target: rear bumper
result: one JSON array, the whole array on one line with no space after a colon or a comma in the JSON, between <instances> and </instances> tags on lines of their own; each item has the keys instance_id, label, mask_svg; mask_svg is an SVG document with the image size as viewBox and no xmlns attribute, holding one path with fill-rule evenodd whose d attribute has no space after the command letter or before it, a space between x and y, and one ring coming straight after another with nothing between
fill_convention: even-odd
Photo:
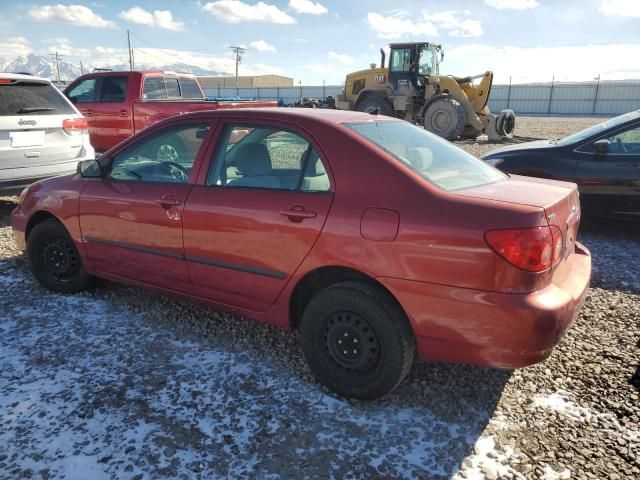
<instances>
[{"instance_id":1,"label":"rear bumper","mask_svg":"<svg viewBox=\"0 0 640 480\"><path fill-rule=\"evenodd\" d=\"M416 337L420 359L477 364L501 368L519 368L542 361L547 357L577 316L586 296L591 274L591 259L589 251L582 244L576 243L575 253L568 259L564 274L542 290L527 294L511 294L490 292L387 278L379 279L395 296L408 314Z\"/></svg>"}]
</instances>

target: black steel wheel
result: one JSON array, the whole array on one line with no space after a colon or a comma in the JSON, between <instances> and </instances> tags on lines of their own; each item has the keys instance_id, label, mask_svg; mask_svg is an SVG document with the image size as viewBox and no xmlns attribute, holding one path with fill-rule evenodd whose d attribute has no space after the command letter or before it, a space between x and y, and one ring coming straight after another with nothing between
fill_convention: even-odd
<instances>
[{"instance_id":1,"label":"black steel wheel","mask_svg":"<svg viewBox=\"0 0 640 480\"><path fill-rule=\"evenodd\" d=\"M74 293L88 288L93 282L93 278L85 270L73 241L64 227L58 221L51 219L36 225L30 233L27 242L27 254L31 270L34 276L42 285L51 290L63 293Z\"/></svg>"},{"instance_id":2,"label":"black steel wheel","mask_svg":"<svg viewBox=\"0 0 640 480\"><path fill-rule=\"evenodd\" d=\"M314 296L304 311L300 327L303 351L310 367L318 381L342 396L361 399L377 399L393 390L409 372L415 351L415 343L411 328L402 310L392 297L380 287L362 282L342 282L323 290Z\"/></svg>"}]
</instances>

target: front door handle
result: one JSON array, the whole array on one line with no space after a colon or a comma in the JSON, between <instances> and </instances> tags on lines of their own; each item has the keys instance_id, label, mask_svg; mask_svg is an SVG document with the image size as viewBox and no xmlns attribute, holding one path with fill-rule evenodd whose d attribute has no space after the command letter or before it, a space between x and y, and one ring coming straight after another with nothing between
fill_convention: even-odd
<instances>
[{"instance_id":1,"label":"front door handle","mask_svg":"<svg viewBox=\"0 0 640 480\"><path fill-rule=\"evenodd\" d=\"M164 195L159 198L160 199L155 200L156 203L167 209L173 206L177 206L181 205L182 201L173 197L172 195Z\"/></svg>"},{"instance_id":2,"label":"front door handle","mask_svg":"<svg viewBox=\"0 0 640 480\"><path fill-rule=\"evenodd\" d=\"M307 210L301 205L295 205L291 207L286 209L281 209L280 212L281 215L286 216L292 221L299 222L305 219L315 218L318 212Z\"/></svg>"},{"instance_id":3,"label":"front door handle","mask_svg":"<svg viewBox=\"0 0 640 480\"><path fill-rule=\"evenodd\" d=\"M123 117L127 117L128 115L128 111L126 110L120 110L120 116Z\"/></svg>"}]
</instances>

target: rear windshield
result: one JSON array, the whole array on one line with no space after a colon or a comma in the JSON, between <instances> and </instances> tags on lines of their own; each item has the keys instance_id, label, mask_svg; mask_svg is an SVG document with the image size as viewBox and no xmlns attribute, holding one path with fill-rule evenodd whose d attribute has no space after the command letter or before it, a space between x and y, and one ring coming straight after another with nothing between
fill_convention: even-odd
<instances>
[{"instance_id":1,"label":"rear windshield","mask_svg":"<svg viewBox=\"0 0 640 480\"><path fill-rule=\"evenodd\" d=\"M76 113L72 107L58 90L50 84L46 83L27 82L21 81L8 84L0 84L0 116L35 115L75 114Z\"/></svg>"},{"instance_id":2,"label":"rear windshield","mask_svg":"<svg viewBox=\"0 0 640 480\"><path fill-rule=\"evenodd\" d=\"M507 178L504 174L441 138L427 132L423 129L403 121L373 120L360 123L348 123L344 125L380 148L400 162L434 185L446 191L453 191L497 182Z\"/></svg>"}]
</instances>

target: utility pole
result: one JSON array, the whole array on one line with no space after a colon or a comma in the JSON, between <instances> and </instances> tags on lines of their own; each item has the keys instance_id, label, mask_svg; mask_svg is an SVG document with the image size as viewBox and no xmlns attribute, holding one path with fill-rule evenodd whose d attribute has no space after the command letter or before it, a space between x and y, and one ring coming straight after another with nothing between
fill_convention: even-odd
<instances>
[{"instance_id":1,"label":"utility pole","mask_svg":"<svg viewBox=\"0 0 640 480\"><path fill-rule=\"evenodd\" d=\"M134 71L134 63L133 48L131 47L130 32L131 31L127 30L127 38L128 46L129 58L129 62L130 70Z\"/></svg>"},{"instance_id":2,"label":"utility pole","mask_svg":"<svg viewBox=\"0 0 640 480\"><path fill-rule=\"evenodd\" d=\"M597 105L599 88L600 82L600 73L596 78L596 83L594 99L593 103L592 114L595 114Z\"/></svg>"},{"instance_id":3,"label":"utility pole","mask_svg":"<svg viewBox=\"0 0 640 480\"><path fill-rule=\"evenodd\" d=\"M242 56L245 52L245 48L238 46L230 46L232 47L228 47L234 52L236 56L235 65L235 78L236 88L238 88L238 72L239 64L242 60Z\"/></svg>"},{"instance_id":4,"label":"utility pole","mask_svg":"<svg viewBox=\"0 0 640 480\"><path fill-rule=\"evenodd\" d=\"M59 83L60 81L60 75L59 64L59 60L63 55L58 54L58 53L56 50L55 54L50 54L51 57L54 58L56 66L57 80Z\"/></svg>"}]
</instances>

